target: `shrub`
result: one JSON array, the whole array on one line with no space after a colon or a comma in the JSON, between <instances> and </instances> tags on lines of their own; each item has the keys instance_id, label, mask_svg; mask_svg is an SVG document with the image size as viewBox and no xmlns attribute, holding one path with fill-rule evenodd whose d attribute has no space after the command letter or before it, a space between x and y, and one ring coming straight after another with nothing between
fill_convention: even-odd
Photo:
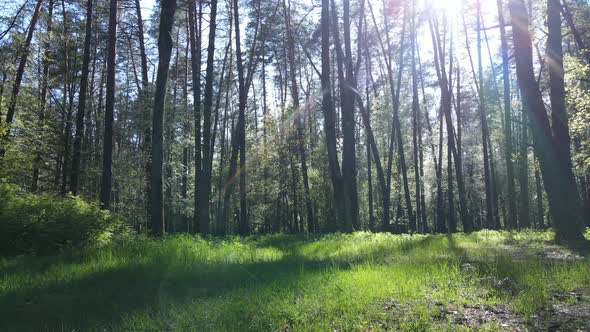
<instances>
[{"instance_id":1,"label":"shrub","mask_svg":"<svg viewBox=\"0 0 590 332\"><path fill-rule=\"evenodd\" d=\"M5 255L32 254L46 255L57 252L67 247L95 245L108 239L113 232L122 226L121 220L107 211L100 210L96 204L89 203L78 197L60 197L48 194L32 194L23 192L19 187L5 183L0 183L0 254Z\"/></svg>"}]
</instances>

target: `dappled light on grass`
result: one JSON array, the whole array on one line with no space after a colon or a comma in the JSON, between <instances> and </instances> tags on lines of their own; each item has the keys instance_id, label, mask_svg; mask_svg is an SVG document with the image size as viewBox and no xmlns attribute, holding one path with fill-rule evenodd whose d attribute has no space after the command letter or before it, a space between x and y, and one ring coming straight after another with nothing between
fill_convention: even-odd
<instances>
[{"instance_id":1,"label":"dappled light on grass","mask_svg":"<svg viewBox=\"0 0 590 332\"><path fill-rule=\"evenodd\" d=\"M246 238L205 239L185 235L167 237L157 240L141 237L116 241L97 250L87 250L40 258L24 257L0 260L0 309L3 313L0 330L74 329L79 330L277 330L283 328L298 330L361 330L370 326L376 329L447 329L455 324L449 309L457 306L506 305L524 322L551 301L553 294L590 287L590 262L587 258L572 260L550 260L541 255L552 234L537 232L516 233L485 231L467 235L401 235L358 233L306 237L281 235L253 236ZM511 279L518 290L514 293L482 283L481 278ZM490 322L488 328L501 327ZM550 250L566 250L550 246ZM35 320L22 320L26 316ZM447 318L441 319L432 312ZM472 268L464 268L467 262Z\"/></svg>"}]
</instances>

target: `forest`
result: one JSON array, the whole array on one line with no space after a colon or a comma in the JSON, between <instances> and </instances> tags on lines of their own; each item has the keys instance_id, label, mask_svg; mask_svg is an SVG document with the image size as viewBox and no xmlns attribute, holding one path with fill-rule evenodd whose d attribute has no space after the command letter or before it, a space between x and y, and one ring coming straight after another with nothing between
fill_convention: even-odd
<instances>
[{"instance_id":1,"label":"forest","mask_svg":"<svg viewBox=\"0 0 590 332\"><path fill-rule=\"evenodd\" d=\"M17 0L0 3L0 330L13 331L236 331L356 331L407 330L590 331L590 1L581 0Z\"/></svg>"}]
</instances>

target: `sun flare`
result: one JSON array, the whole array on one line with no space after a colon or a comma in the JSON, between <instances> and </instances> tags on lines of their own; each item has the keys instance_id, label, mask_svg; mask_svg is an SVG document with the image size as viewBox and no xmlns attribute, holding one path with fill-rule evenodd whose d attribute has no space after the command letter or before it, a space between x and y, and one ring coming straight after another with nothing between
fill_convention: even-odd
<instances>
[{"instance_id":1,"label":"sun flare","mask_svg":"<svg viewBox=\"0 0 590 332\"><path fill-rule=\"evenodd\" d=\"M464 5L462 0L430 0L430 5L435 11L439 12L443 12L448 15L451 14L459 14L462 9Z\"/></svg>"}]
</instances>

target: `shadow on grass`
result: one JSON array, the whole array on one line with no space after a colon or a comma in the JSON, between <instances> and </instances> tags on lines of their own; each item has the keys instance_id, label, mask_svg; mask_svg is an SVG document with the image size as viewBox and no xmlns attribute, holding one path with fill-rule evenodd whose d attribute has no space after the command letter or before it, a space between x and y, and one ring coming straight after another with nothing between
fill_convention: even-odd
<instances>
[{"instance_id":1,"label":"shadow on grass","mask_svg":"<svg viewBox=\"0 0 590 332\"><path fill-rule=\"evenodd\" d=\"M360 253L354 253L348 256L312 260L301 252L302 245L311 241L325 238L320 236L271 236L251 239L259 248L272 247L285 251L281 260L240 264L236 263L209 263L200 261L184 264L177 256L169 259L178 261L168 262L157 256L150 260L121 266L101 267L86 274L59 277L54 280L45 279L42 286L24 287L20 285L15 289L9 289L0 294L0 331L83 330L117 330L125 318L136 314L165 313L171 303L182 306L201 300L228 295L237 290L245 290L253 293L266 287L288 288L302 278L311 278L331 269L346 270L357 264L367 261L383 264L382 258L393 255L412 255L416 249L425 248L451 253L452 259L463 260L468 256L467 251L458 245L453 236L441 235L431 235L389 243L385 246L374 246ZM17 272L23 276L36 273L45 273L54 265L82 264L85 260L83 252L59 256L47 257L37 262L32 258L24 257L15 264L9 263L0 272L4 277ZM25 276L22 282L28 282Z\"/></svg>"},{"instance_id":2,"label":"shadow on grass","mask_svg":"<svg viewBox=\"0 0 590 332\"><path fill-rule=\"evenodd\" d=\"M319 263L290 258L282 261L245 264L200 264L191 268L184 269L178 266L167 268L153 264L134 266L116 267L92 273L79 279L49 281L45 286L8 291L0 296L0 331L24 331L61 330L65 326L69 330L110 330L120 324L123 316L141 312L159 312L167 309L160 306L162 299L167 299L179 304L215 296L240 288L251 288L260 287L270 283L287 286L301 269L317 272L329 267ZM339 268L346 268L346 264Z\"/></svg>"},{"instance_id":3,"label":"shadow on grass","mask_svg":"<svg viewBox=\"0 0 590 332\"><path fill-rule=\"evenodd\" d=\"M185 265L180 261L167 264L157 257L144 263L132 263L128 265L99 268L88 273L71 276L58 276L55 280L45 279L43 286L21 287L0 292L0 331L83 330L108 330L117 329L126 317L142 313L162 313L167 311L166 302L181 305L213 297L219 297L239 289L246 289L249 293L268 286L283 288L288 288L301 277L311 277L329 269L345 270L372 257L374 253L341 259L309 259L300 254L297 249L304 239L280 238L259 244L288 249L285 256L277 261L246 263L212 263L198 262ZM1 273L18 273L25 276L36 273L45 273L54 264L78 264L84 259L76 254L66 256L44 257L44 261L35 263L32 258L25 257Z\"/></svg>"}]
</instances>

